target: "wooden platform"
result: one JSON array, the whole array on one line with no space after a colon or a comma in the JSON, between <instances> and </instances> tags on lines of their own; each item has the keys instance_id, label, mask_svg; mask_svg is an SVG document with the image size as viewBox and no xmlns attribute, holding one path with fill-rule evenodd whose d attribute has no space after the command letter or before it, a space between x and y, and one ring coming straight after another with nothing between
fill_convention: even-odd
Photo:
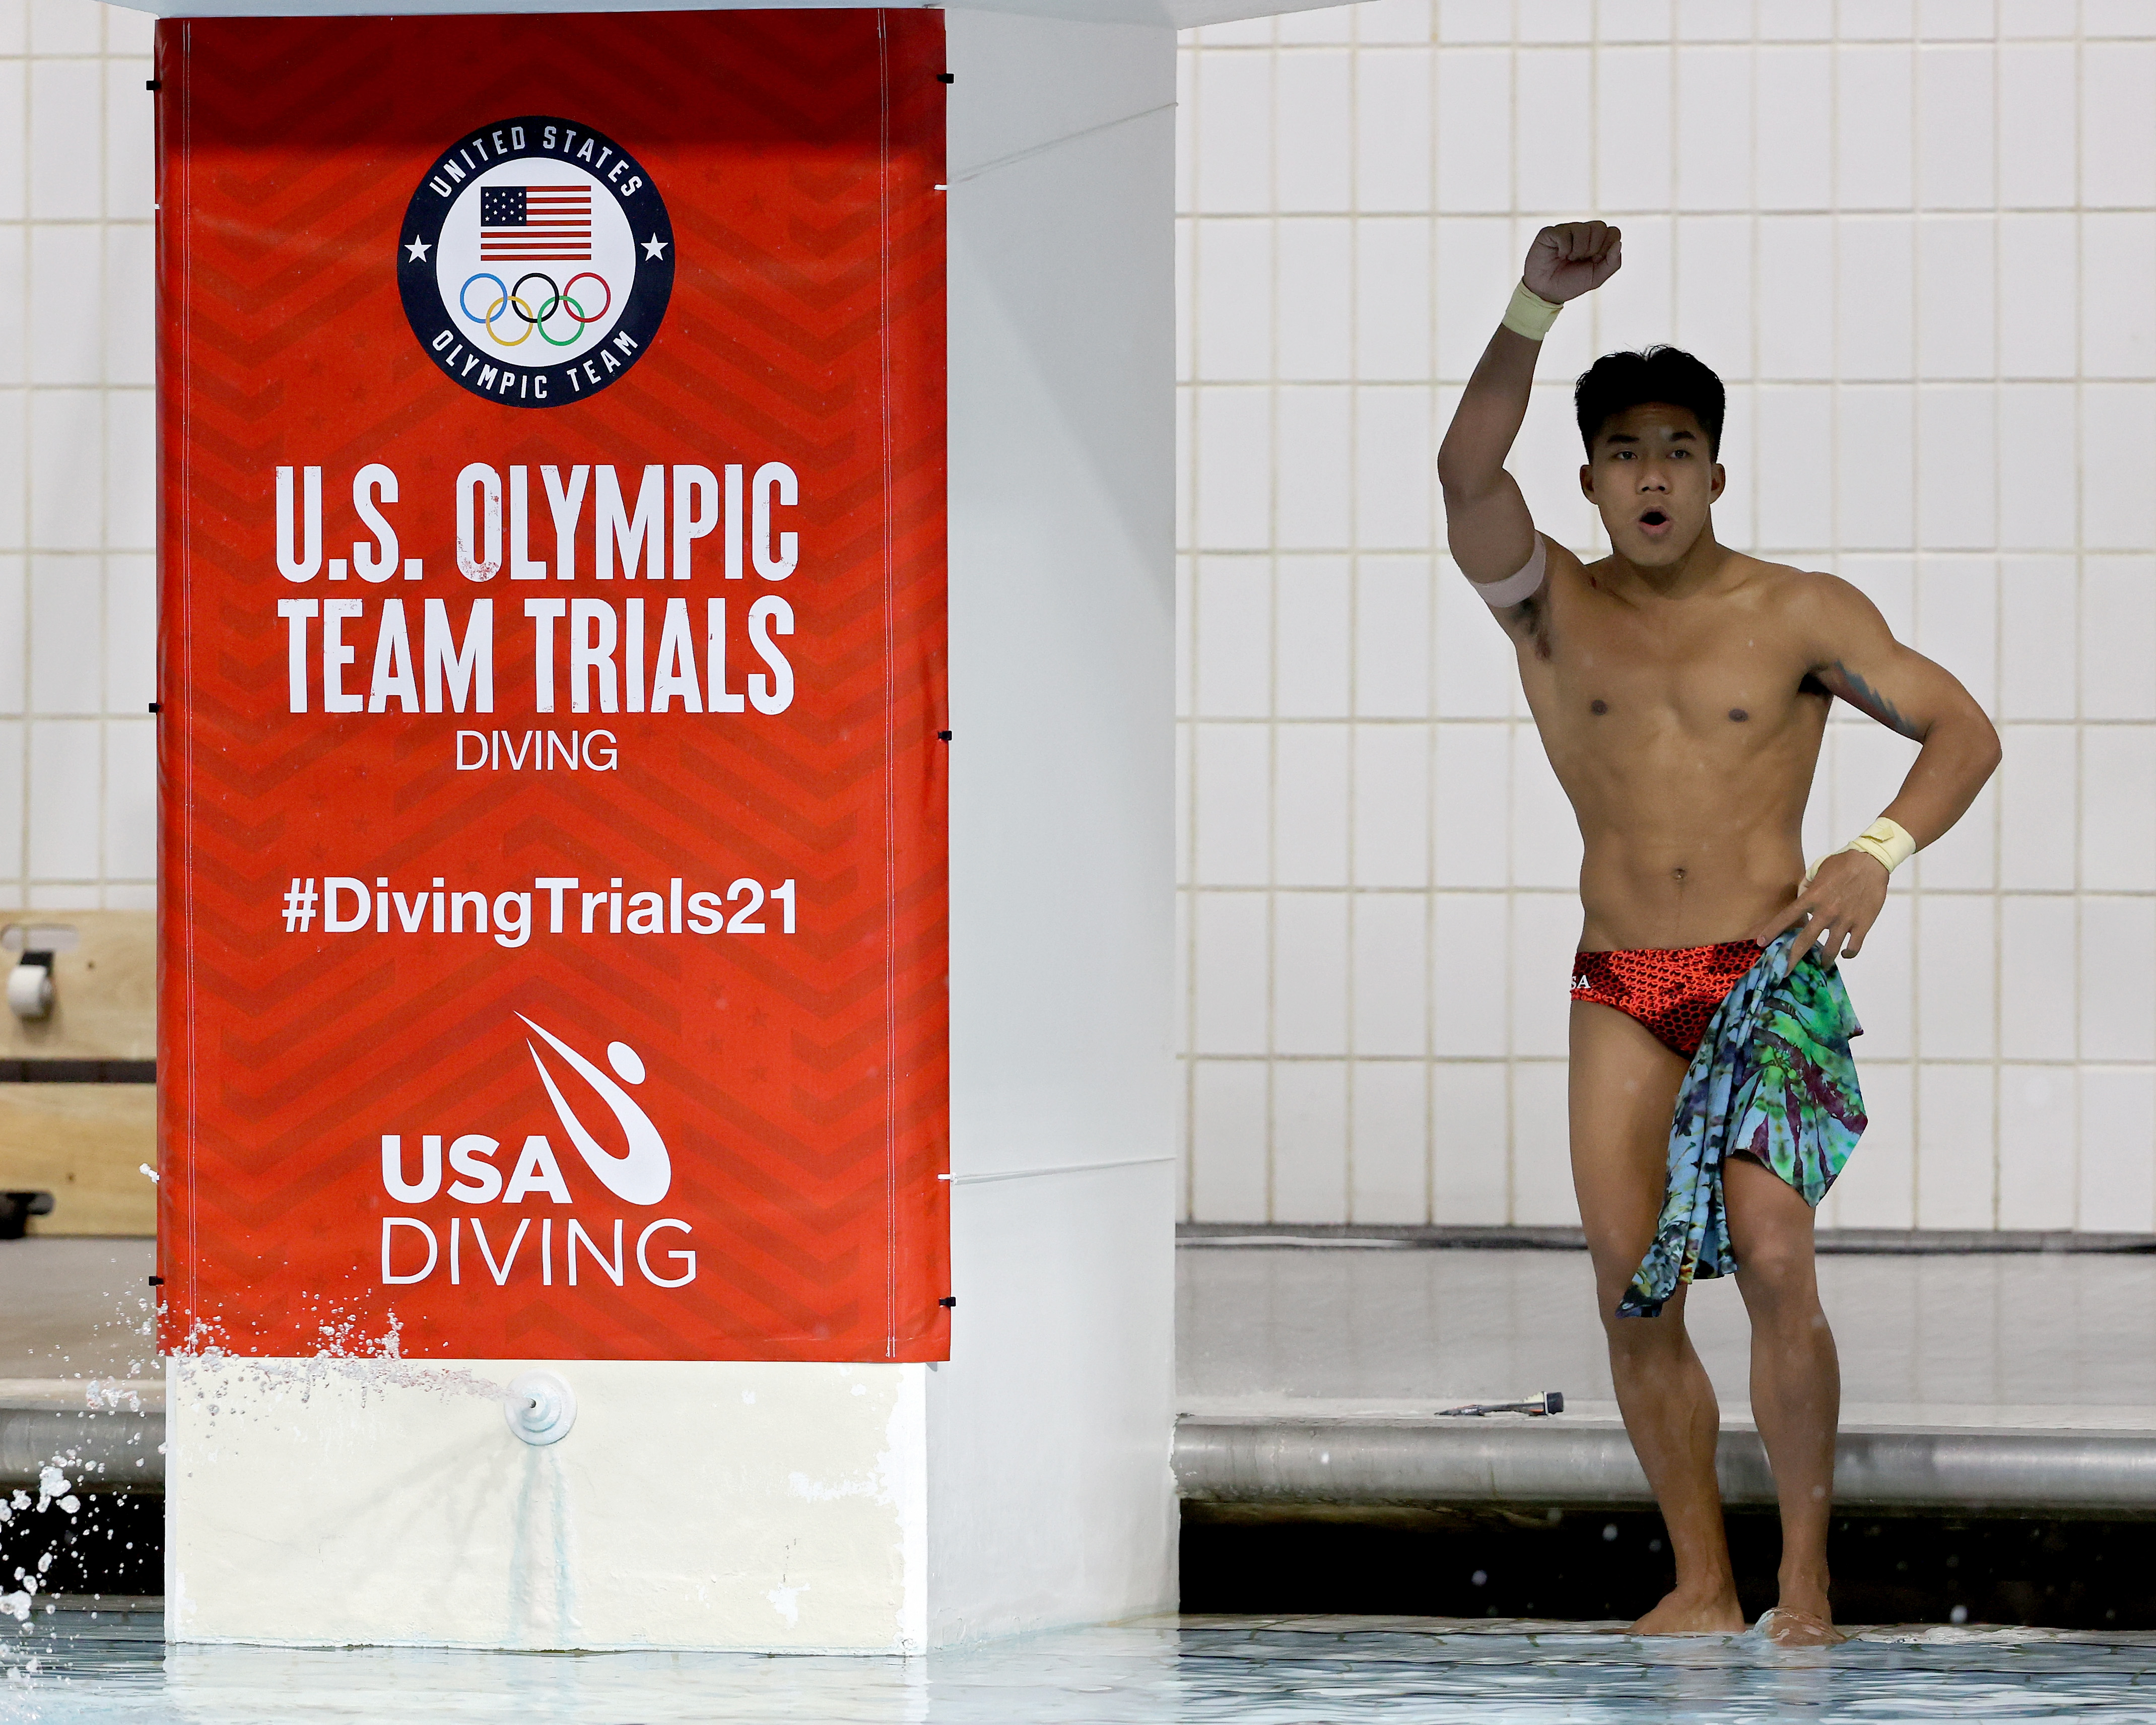
<instances>
[{"instance_id":1,"label":"wooden platform","mask_svg":"<svg viewBox=\"0 0 2156 1725\"><path fill-rule=\"evenodd\" d=\"M154 1235L156 1183L143 1169L157 1165L154 1081L144 1081L155 1055L155 915L147 911L25 911L0 916L0 926L72 929L76 944L56 952L53 969L56 1005L46 1019L26 1020L0 1012L0 1192L42 1192L52 1194L52 1211L29 1221L32 1235ZM13 968L18 955L8 951L3 967Z\"/></svg>"}]
</instances>

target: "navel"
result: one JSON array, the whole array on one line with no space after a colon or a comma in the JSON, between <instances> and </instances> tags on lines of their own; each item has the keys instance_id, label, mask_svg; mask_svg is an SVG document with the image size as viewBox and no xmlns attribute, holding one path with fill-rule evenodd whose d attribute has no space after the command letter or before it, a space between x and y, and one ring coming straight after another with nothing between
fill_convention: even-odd
<instances>
[{"instance_id":1,"label":"navel","mask_svg":"<svg viewBox=\"0 0 2156 1725\"><path fill-rule=\"evenodd\" d=\"M1672 880L1681 885L1687 879L1687 870L1681 866L1672 869Z\"/></svg>"},{"instance_id":2,"label":"navel","mask_svg":"<svg viewBox=\"0 0 2156 1725\"><path fill-rule=\"evenodd\" d=\"M1609 709L1606 701L1598 698L1590 702L1590 711L1597 716L1606 714Z\"/></svg>"},{"instance_id":3,"label":"navel","mask_svg":"<svg viewBox=\"0 0 2156 1725\"><path fill-rule=\"evenodd\" d=\"M1728 717L1732 721L1743 722L1748 719L1748 712L1741 707L1734 707L1729 710Z\"/></svg>"}]
</instances>

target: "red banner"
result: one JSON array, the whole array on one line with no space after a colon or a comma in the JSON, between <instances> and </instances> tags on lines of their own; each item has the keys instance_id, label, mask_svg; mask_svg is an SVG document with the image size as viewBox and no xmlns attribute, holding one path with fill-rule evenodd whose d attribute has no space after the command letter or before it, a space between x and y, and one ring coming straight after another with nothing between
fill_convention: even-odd
<instances>
[{"instance_id":1,"label":"red banner","mask_svg":"<svg viewBox=\"0 0 2156 1725\"><path fill-rule=\"evenodd\" d=\"M886 1360L942 1358L947 1344L944 399L942 28L939 13L851 12L178 21L158 26L160 226L162 1346L265 1354Z\"/></svg>"}]
</instances>

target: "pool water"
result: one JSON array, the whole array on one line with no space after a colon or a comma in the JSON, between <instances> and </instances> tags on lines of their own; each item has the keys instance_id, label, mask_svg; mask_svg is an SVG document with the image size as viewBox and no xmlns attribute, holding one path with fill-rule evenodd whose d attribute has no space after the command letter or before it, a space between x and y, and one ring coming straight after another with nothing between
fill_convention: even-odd
<instances>
[{"instance_id":1,"label":"pool water","mask_svg":"<svg viewBox=\"0 0 2156 1725\"><path fill-rule=\"evenodd\" d=\"M1116 1627L1042 1634L913 1659L654 1653L513 1654L377 1649L298 1650L225 1647L166 1650L155 1606L97 1610L66 1604L0 1637L0 1721L253 1725L294 1721L512 1722L525 1725L660 1725L676 1721L803 1721L822 1725L1163 1725L1167 1721L1305 1725L1325 1722L1543 1722L1986 1720L2156 1720L2156 1637L1973 1628L1875 1630L1832 1651L1785 1652L1749 1635L1641 1640L1601 1625L1358 1618L1167 1618Z\"/></svg>"}]
</instances>

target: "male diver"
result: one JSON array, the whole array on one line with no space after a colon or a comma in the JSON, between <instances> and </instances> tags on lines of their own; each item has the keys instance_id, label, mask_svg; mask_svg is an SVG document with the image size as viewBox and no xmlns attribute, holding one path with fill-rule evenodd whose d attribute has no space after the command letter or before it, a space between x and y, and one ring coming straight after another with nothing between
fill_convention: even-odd
<instances>
[{"instance_id":1,"label":"male diver","mask_svg":"<svg viewBox=\"0 0 2156 1725\"><path fill-rule=\"evenodd\" d=\"M1726 483L1717 457L1725 392L1707 366L1670 347L1604 356L1578 379L1574 402L1587 455L1579 483L1601 516L1612 550L1591 565L1538 531L1505 461L1527 412L1540 343L1563 304L1600 285L1620 267L1620 231L1589 221L1543 228L1532 244L1522 282L1464 392L1438 456L1451 554L1512 640L1528 706L1582 829L1584 926L1573 983L1568 1072L1571 1160L1622 1417L1671 1533L1676 1585L1634 1626L1645 1634L1742 1630L1714 1471L1719 1409L1682 1321L1687 1283L1733 1270L1752 1325L1751 1402L1776 1481L1784 1537L1778 1603L1759 1627L1784 1644L1834 1642L1826 1550L1840 1391L1836 1349L1816 1292L1813 1214L1865 1125L1848 1040L1858 1032L1836 964L1856 955L1883 906L1892 869L1953 826L1998 764L2000 745L1984 711L1954 676L1895 639L1876 608L1844 580L1761 561L1718 544L1710 514ZM1806 873L1799 833L1830 706L1837 696L1922 747L1905 782L1876 825Z\"/></svg>"}]
</instances>

